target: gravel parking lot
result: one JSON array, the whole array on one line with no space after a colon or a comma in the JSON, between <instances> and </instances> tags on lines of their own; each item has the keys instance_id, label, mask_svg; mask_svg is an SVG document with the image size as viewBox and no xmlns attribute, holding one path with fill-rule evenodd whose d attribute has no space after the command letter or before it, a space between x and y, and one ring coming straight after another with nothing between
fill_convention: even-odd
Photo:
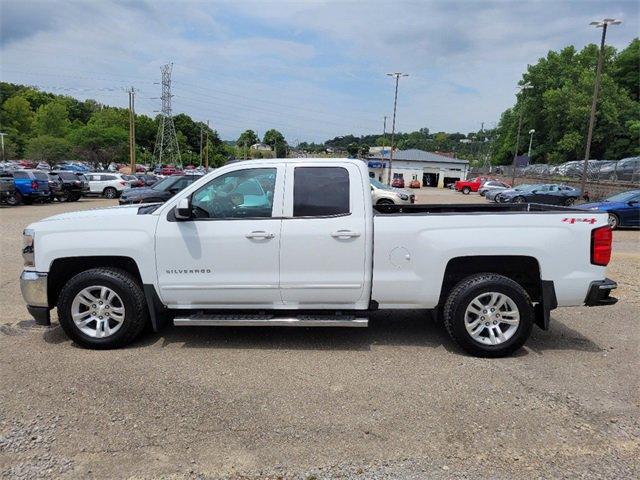
<instances>
[{"instance_id":1,"label":"gravel parking lot","mask_svg":"<svg viewBox=\"0 0 640 480\"><path fill-rule=\"evenodd\" d=\"M7 478L430 478L640 478L640 231L615 231L614 254L607 275L619 282L619 303L611 307L555 309L550 331L535 329L528 345L512 358L489 360L469 357L453 345L443 330L422 311L375 314L368 329L168 328L159 334L149 334L129 348L115 351L90 351L75 347L56 324L50 328L36 326L24 307L19 289L21 231L28 223L60 212L111 205L116 201L84 199L77 203L0 208L1 247L0 320L0 474ZM479 195L464 196L453 191L421 190L417 198L422 203L485 202Z\"/></svg>"}]
</instances>

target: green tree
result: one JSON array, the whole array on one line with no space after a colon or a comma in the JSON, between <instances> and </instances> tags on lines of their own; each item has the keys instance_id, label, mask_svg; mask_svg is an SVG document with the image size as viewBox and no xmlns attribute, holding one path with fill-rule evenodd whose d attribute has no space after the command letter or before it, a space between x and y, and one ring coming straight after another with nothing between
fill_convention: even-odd
<instances>
[{"instance_id":1,"label":"green tree","mask_svg":"<svg viewBox=\"0 0 640 480\"><path fill-rule=\"evenodd\" d=\"M285 139L282 133L275 129L271 129L266 131L263 138L263 142L268 145L270 145L273 149L277 158L282 158L286 156L287 144Z\"/></svg>"},{"instance_id":2,"label":"green tree","mask_svg":"<svg viewBox=\"0 0 640 480\"><path fill-rule=\"evenodd\" d=\"M67 107L63 101L56 100L47 104L40 106L35 114L34 123L35 130L38 135L48 135L58 137L62 137L66 135L71 124L69 119Z\"/></svg>"},{"instance_id":3,"label":"green tree","mask_svg":"<svg viewBox=\"0 0 640 480\"><path fill-rule=\"evenodd\" d=\"M68 140L64 138L60 138L49 135L41 135L29 140L26 146L26 158L36 161L45 161L50 163L54 163L66 159L68 159L71 152L71 146Z\"/></svg>"},{"instance_id":4,"label":"green tree","mask_svg":"<svg viewBox=\"0 0 640 480\"><path fill-rule=\"evenodd\" d=\"M17 95L19 96L14 96L5 101L2 107L0 121L4 129L13 129L18 135L26 135L30 133L32 127L33 117L33 112L29 103L23 96Z\"/></svg>"},{"instance_id":5,"label":"green tree","mask_svg":"<svg viewBox=\"0 0 640 480\"><path fill-rule=\"evenodd\" d=\"M626 90L631 98L636 101L640 101L640 87L639 83L640 67L640 39L635 38L628 47L621 51L613 63L611 75L620 86Z\"/></svg>"},{"instance_id":6,"label":"green tree","mask_svg":"<svg viewBox=\"0 0 640 480\"><path fill-rule=\"evenodd\" d=\"M89 124L78 129L72 131L69 136L74 152L80 159L95 164L99 162L107 164L112 161L119 162L128 162L128 130L115 126L105 128L94 124Z\"/></svg>"},{"instance_id":7,"label":"green tree","mask_svg":"<svg viewBox=\"0 0 640 480\"><path fill-rule=\"evenodd\" d=\"M236 146L243 148L246 146L247 149L252 145L259 142L259 139L256 133L252 130L246 130L241 134L236 142Z\"/></svg>"},{"instance_id":8,"label":"green tree","mask_svg":"<svg viewBox=\"0 0 640 480\"><path fill-rule=\"evenodd\" d=\"M348 153L350 157L354 157L357 155L360 148L359 144L355 142L351 142L353 143L348 144L346 148L347 152Z\"/></svg>"}]
</instances>

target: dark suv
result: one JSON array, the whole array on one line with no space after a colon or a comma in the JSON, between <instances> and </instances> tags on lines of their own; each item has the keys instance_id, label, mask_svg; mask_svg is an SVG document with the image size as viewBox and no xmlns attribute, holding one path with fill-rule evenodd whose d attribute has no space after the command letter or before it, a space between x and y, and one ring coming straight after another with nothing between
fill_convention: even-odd
<instances>
[{"instance_id":1,"label":"dark suv","mask_svg":"<svg viewBox=\"0 0 640 480\"><path fill-rule=\"evenodd\" d=\"M83 194L87 192L89 188L88 182L84 176L84 175L70 171L54 171L49 173L49 185L52 197L62 202L70 202L79 200Z\"/></svg>"},{"instance_id":2,"label":"dark suv","mask_svg":"<svg viewBox=\"0 0 640 480\"><path fill-rule=\"evenodd\" d=\"M200 178L202 177L198 175L172 175L159 181L149 188L138 188L125 190L119 198L119 203L122 205L126 204L153 203L164 202L183 189Z\"/></svg>"}]
</instances>

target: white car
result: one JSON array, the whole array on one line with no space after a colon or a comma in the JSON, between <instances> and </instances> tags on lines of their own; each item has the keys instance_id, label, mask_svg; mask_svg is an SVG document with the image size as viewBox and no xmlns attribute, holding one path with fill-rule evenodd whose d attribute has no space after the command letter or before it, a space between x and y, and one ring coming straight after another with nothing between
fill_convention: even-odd
<instances>
[{"instance_id":1,"label":"white car","mask_svg":"<svg viewBox=\"0 0 640 480\"><path fill-rule=\"evenodd\" d=\"M123 191L131 187L131 183L125 179L123 174L108 172L99 172L97 173L89 173L85 174L89 182L89 190L88 194L95 195L101 195L107 198L112 199L119 197Z\"/></svg>"},{"instance_id":2,"label":"white car","mask_svg":"<svg viewBox=\"0 0 640 480\"><path fill-rule=\"evenodd\" d=\"M24 232L22 292L29 311L40 324L49 324L50 309L57 305L59 322L67 335L77 343L88 348L116 348L134 341L149 323L157 332L169 320L177 326L237 325L367 327L369 313L378 309L429 309L441 315L445 327L455 341L471 354L494 357L507 355L524 345L534 325L548 330L551 310L557 307L611 305L617 300L609 295L617 283L604 277L613 241L606 213L535 204L389 205L373 207L367 165L358 159L304 159L253 160L228 164L194 182L163 204L132 205L65 213L31 224Z\"/></svg>"},{"instance_id":3,"label":"white car","mask_svg":"<svg viewBox=\"0 0 640 480\"><path fill-rule=\"evenodd\" d=\"M503 182L495 180L489 180L482 185L479 189L478 192L481 196L485 196L486 193L491 190L493 191L498 190L503 190L510 189L511 186Z\"/></svg>"}]
</instances>

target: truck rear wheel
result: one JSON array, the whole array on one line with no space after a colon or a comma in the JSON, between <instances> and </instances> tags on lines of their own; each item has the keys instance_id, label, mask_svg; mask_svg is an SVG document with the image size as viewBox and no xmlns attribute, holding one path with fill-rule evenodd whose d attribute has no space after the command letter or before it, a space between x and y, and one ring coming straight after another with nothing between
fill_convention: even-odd
<instances>
[{"instance_id":1,"label":"truck rear wheel","mask_svg":"<svg viewBox=\"0 0 640 480\"><path fill-rule=\"evenodd\" d=\"M462 188L461 192L466 195L468 195L471 191L470 187L466 186Z\"/></svg>"},{"instance_id":2,"label":"truck rear wheel","mask_svg":"<svg viewBox=\"0 0 640 480\"><path fill-rule=\"evenodd\" d=\"M122 347L132 342L141 332L149 320L148 311L144 294L137 280L129 273L123 270L112 268L95 268L77 274L67 282L60 293L57 306L59 322L67 335L76 343L84 347L94 349L108 349Z\"/></svg>"},{"instance_id":3,"label":"truck rear wheel","mask_svg":"<svg viewBox=\"0 0 640 480\"><path fill-rule=\"evenodd\" d=\"M448 296L444 306L443 318L446 329L455 342L472 355L486 357L500 357L509 355L521 347L529 337L533 324L534 313L531 301L527 293L518 283L504 276L490 273L483 273L467 277L456 285Z\"/></svg>"}]
</instances>

